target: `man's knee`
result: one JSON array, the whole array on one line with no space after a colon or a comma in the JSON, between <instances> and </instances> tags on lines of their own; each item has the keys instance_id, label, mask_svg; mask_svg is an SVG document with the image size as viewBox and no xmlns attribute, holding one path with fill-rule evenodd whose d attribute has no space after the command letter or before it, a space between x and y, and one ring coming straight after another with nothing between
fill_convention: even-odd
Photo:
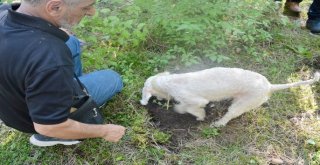
<instances>
[{"instance_id":1,"label":"man's knee","mask_svg":"<svg viewBox=\"0 0 320 165\"><path fill-rule=\"evenodd\" d=\"M114 85L115 89L116 92L120 92L122 90L123 86L123 81L119 73L115 72L114 70L108 69L109 70L104 70L100 71L103 72L101 73L105 75L103 76L108 78L108 83L109 83Z\"/></svg>"}]
</instances>

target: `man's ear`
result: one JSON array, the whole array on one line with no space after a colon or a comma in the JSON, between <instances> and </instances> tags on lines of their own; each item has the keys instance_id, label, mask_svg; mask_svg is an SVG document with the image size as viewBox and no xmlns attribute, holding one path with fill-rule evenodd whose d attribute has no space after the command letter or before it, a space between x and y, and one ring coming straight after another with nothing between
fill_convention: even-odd
<instances>
[{"instance_id":1,"label":"man's ear","mask_svg":"<svg viewBox=\"0 0 320 165\"><path fill-rule=\"evenodd\" d=\"M46 6L46 10L50 16L57 18L57 17L61 17L64 6L65 4L66 6L65 2L64 2L61 0L50 0L45 4Z\"/></svg>"}]
</instances>

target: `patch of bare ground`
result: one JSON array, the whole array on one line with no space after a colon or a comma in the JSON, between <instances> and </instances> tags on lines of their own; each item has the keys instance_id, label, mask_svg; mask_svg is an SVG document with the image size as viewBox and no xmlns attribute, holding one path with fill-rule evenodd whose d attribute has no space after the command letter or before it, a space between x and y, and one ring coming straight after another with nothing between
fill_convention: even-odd
<instances>
[{"instance_id":1,"label":"patch of bare ground","mask_svg":"<svg viewBox=\"0 0 320 165\"><path fill-rule=\"evenodd\" d=\"M214 102L210 103L205 107L206 113L206 117L204 121L197 121L195 117L189 114L181 114L174 112L173 107L173 103L169 103L169 106L167 107L167 101L158 101L153 96L146 107L151 117L151 122L154 127L171 134L171 138L169 143L164 146L171 151L177 153L183 148L185 144L191 141L196 140L196 137L201 133L199 127L204 124L209 126L211 122L217 120L223 116L227 111L227 110L230 105L232 100L226 100L218 102ZM242 120L241 116L239 118L231 120L226 127L219 132L221 136L216 137L215 141L220 144L226 144L237 139L237 135L242 132L241 131L238 126L245 127L248 123Z\"/></svg>"}]
</instances>

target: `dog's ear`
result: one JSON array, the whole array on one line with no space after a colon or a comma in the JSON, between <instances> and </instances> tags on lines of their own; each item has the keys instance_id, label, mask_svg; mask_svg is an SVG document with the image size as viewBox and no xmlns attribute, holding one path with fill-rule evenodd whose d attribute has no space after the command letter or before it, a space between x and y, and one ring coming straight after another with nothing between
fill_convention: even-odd
<instances>
[{"instance_id":1,"label":"dog's ear","mask_svg":"<svg viewBox=\"0 0 320 165\"><path fill-rule=\"evenodd\" d=\"M151 82L153 78L154 77L151 77L147 79L142 90L142 100L141 98L140 103L143 105L147 105L150 98L151 98L152 94L152 86Z\"/></svg>"},{"instance_id":2,"label":"dog's ear","mask_svg":"<svg viewBox=\"0 0 320 165\"><path fill-rule=\"evenodd\" d=\"M144 87L142 91L142 99L140 100L140 104L143 105L147 105L149 100L150 99L152 95L150 89L149 89L146 87Z\"/></svg>"}]
</instances>

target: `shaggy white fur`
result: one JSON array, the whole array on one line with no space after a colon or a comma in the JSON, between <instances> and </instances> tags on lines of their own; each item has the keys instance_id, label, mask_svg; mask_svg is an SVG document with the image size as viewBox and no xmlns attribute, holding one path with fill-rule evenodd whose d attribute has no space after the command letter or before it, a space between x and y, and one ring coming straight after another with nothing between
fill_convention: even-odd
<instances>
[{"instance_id":1,"label":"shaggy white fur","mask_svg":"<svg viewBox=\"0 0 320 165\"><path fill-rule=\"evenodd\" d=\"M258 107L262 104L267 101L272 92L292 87L303 85L311 84L319 80L320 76L320 73L315 73L314 78L310 80L284 84L270 84L268 80L261 74L251 71L238 68L228 68L218 67L200 71L181 74L171 74L167 72L162 73L149 77L145 83L142 92L142 98L139 102L143 105L146 105L151 96L155 96L159 99L166 99L168 100L173 98L180 103L175 105L175 111L179 113L189 113L197 117L197 120L204 120L205 116L205 112L204 107L211 101L218 101L229 98L233 98L232 104L228 109L228 111L222 118L217 121L212 123L211 126L224 126L232 119L237 117L246 112Z\"/></svg>"}]
</instances>

